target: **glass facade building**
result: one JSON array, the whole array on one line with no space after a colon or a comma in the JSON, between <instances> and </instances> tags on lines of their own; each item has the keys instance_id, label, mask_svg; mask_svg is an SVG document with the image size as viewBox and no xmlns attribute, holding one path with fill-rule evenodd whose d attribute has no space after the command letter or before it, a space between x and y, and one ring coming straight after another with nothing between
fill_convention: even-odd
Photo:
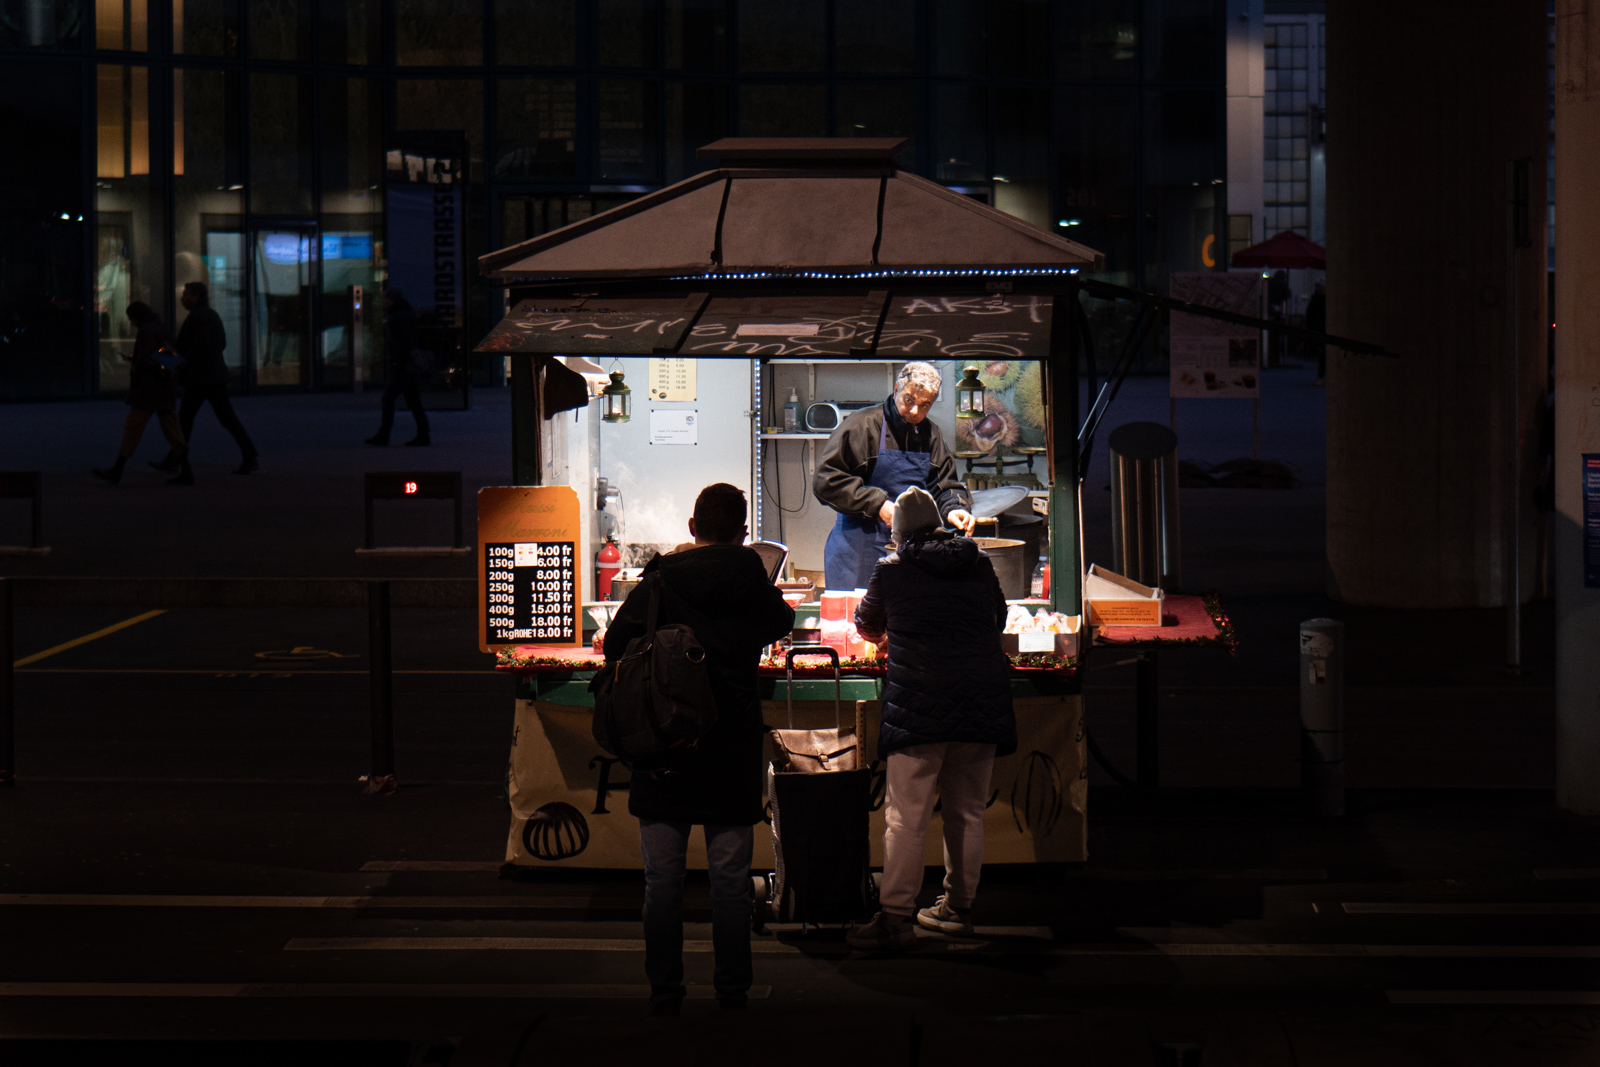
<instances>
[{"instance_id":1,"label":"glass facade building","mask_svg":"<svg viewBox=\"0 0 1600 1067\"><path fill-rule=\"evenodd\" d=\"M462 145L466 259L604 210L701 170L695 149L722 136L907 136L906 166L945 185L1106 252L1108 279L1164 290L1168 271L1205 269L1206 239L1224 232L1223 3L1209 0L0 0L0 133L14 153L0 205L0 397L93 396L126 387L127 304L143 300L172 323L183 284L203 279L227 328L236 389L350 388L350 287L373 291L387 278L386 159L445 135ZM480 337L499 315L499 301L467 267L467 334ZM381 344L381 322L369 312L362 341L370 354Z\"/></svg>"}]
</instances>

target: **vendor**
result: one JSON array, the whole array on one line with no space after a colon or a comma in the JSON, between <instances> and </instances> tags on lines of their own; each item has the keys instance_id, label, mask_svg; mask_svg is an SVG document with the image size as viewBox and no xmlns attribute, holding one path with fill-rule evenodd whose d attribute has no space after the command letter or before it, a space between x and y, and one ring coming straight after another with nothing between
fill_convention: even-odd
<instances>
[{"instance_id":1,"label":"vendor","mask_svg":"<svg viewBox=\"0 0 1600 1067\"><path fill-rule=\"evenodd\" d=\"M938 370L925 362L905 363L896 379L894 393L880 405L852 413L829 438L822 451L813 482L814 497L839 513L825 547L825 579L828 590L865 588L878 559L885 555L897 496L911 486L922 488L935 497L942 521L969 536L974 526L970 495L957 476L956 465L938 427L926 419L943 386Z\"/></svg>"}]
</instances>

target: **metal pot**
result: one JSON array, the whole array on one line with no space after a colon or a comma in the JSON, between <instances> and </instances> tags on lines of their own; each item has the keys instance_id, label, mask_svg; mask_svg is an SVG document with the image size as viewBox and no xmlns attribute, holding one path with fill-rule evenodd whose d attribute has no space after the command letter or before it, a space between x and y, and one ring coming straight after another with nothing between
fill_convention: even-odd
<instances>
[{"instance_id":1,"label":"metal pot","mask_svg":"<svg viewBox=\"0 0 1600 1067\"><path fill-rule=\"evenodd\" d=\"M974 539L980 548L984 550L991 560L1006 600L1026 599L1030 590L1031 569L1026 558L1025 543L1018 539L979 537Z\"/></svg>"},{"instance_id":2,"label":"metal pot","mask_svg":"<svg viewBox=\"0 0 1600 1067\"><path fill-rule=\"evenodd\" d=\"M626 600L629 595L640 583L641 579L636 578L630 579L619 578L613 579L611 587L611 599L620 603Z\"/></svg>"}]
</instances>

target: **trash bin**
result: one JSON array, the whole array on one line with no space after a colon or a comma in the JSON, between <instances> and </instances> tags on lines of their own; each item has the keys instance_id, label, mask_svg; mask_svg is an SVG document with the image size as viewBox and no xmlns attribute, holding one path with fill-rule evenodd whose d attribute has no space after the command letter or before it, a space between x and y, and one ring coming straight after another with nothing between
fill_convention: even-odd
<instances>
[{"instance_id":1,"label":"trash bin","mask_svg":"<svg viewBox=\"0 0 1600 1067\"><path fill-rule=\"evenodd\" d=\"M1181 546L1179 533L1177 436L1169 427L1153 422L1134 422L1117 427L1108 437L1111 469L1113 566L1118 573L1149 586L1172 590L1181 587Z\"/></svg>"}]
</instances>

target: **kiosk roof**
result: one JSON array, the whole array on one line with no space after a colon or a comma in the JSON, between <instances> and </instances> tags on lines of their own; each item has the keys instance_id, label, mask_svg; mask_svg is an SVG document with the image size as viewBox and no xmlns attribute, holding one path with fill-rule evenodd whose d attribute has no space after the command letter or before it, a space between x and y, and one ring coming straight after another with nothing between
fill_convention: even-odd
<instances>
[{"instance_id":1,"label":"kiosk roof","mask_svg":"<svg viewBox=\"0 0 1600 1067\"><path fill-rule=\"evenodd\" d=\"M713 169L613 209L479 258L483 275L508 281L781 275L879 276L930 271L1041 270L1100 269L1102 253L1051 233L895 166L894 157L904 138L728 138L700 149L700 155L718 159Z\"/></svg>"}]
</instances>

